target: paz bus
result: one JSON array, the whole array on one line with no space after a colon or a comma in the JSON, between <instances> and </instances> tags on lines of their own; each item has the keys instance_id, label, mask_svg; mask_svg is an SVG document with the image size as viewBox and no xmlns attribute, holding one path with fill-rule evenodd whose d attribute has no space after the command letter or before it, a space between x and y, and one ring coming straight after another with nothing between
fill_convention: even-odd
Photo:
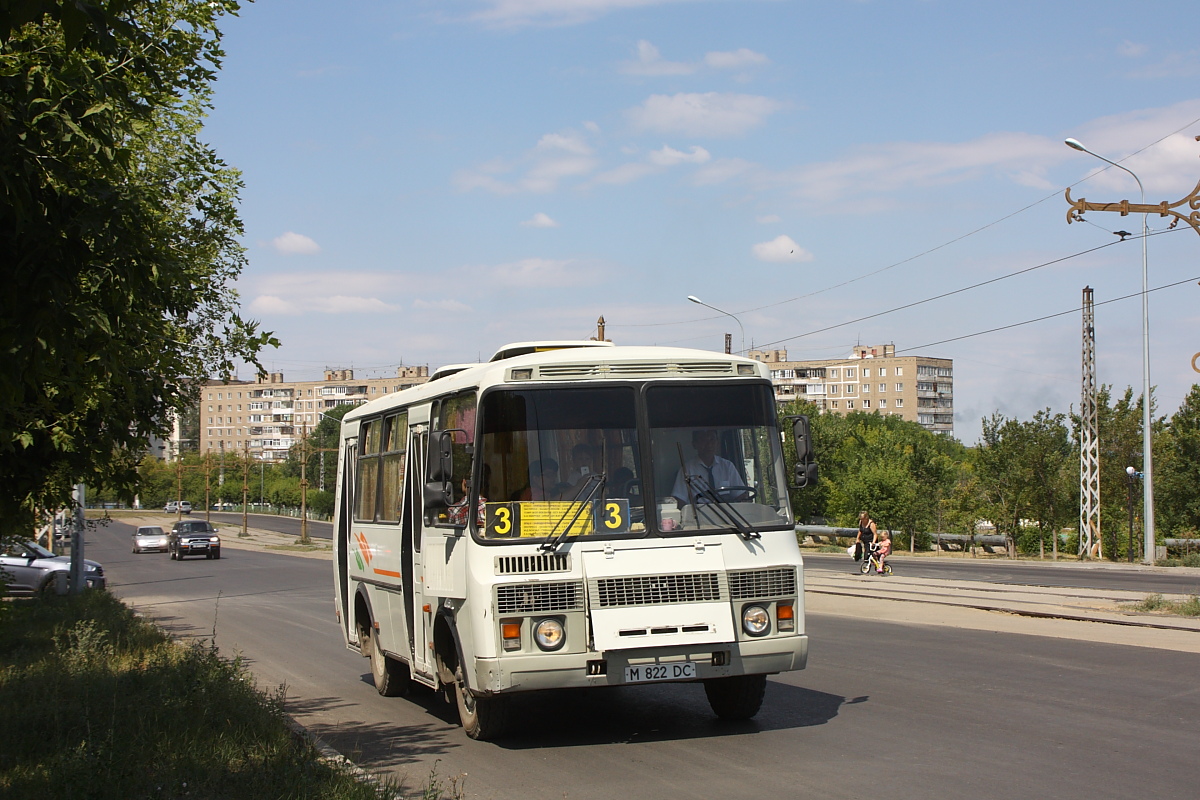
<instances>
[{"instance_id":1,"label":"paz bus","mask_svg":"<svg viewBox=\"0 0 1200 800\"><path fill-rule=\"evenodd\" d=\"M803 566L789 503L782 446L789 435L797 455L793 489L815 479L806 417L780 430L767 366L746 358L678 348L614 346L604 341L519 343L503 347L486 363L442 367L427 383L370 401L346 414L341 425L334 521L334 579L336 614L348 648L369 658L376 689L384 696L404 695L414 682L447 692L469 737L488 740L504 732L512 694L545 689L685 681L702 682L714 714L738 720L755 716L763 701L766 675L805 668L808 648L803 605Z\"/></svg>"}]
</instances>

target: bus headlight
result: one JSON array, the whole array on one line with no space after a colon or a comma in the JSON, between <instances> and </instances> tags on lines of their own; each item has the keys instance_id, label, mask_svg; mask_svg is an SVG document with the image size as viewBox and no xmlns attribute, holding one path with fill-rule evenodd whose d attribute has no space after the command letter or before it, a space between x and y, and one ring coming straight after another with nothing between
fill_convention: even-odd
<instances>
[{"instance_id":1,"label":"bus headlight","mask_svg":"<svg viewBox=\"0 0 1200 800\"><path fill-rule=\"evenodd\" d=\"M565 641L565 633L563 625L557 618L545 618L536 623L534 630L534 638L540 648L545 651L554 651L560 649Z\"/></svg>"},{"instance_id":2,"label":"bus headlight","mask_svg":"<svg viewBox=\"0 0 1200 800\"><path fill-rule=\"evenodd\" d=\"M751 636L762 636L770 631L770 616L764 607L757 605L751 605L744 608L742 614L742 624L744 632Z\"/></svg>"}]
</instances>

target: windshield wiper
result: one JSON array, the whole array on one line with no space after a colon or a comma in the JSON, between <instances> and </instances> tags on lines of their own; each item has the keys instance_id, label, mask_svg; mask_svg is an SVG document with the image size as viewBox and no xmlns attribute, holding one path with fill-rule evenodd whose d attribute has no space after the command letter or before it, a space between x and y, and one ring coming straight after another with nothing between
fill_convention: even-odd
<instances>
[{"instance_id":1,"label":"windshield wiper","mask_svg":"<svg viewBox=\"0 0 1200 800\"><path fill-rule=\"evenodd\" d=\"M539 549L547 553L553 553L569 533L585 509L590 508L590 503L596 495L607 483L606 473L602 472L589 475L584 482L578 489L574 498L570 501L574 506L574 511L565 527L559 532L559 526L567 517L569 512L565 512L552 529L551 538L539 545ZM586 488L586 495L581 498Z\"/></svg>"},{"instance_id":2,"label":"windshield wiper","mask_svg":"<svg viewBox=\"0 0 1200 800\"><path fill-rule=\"evenodd\" d=\"M692 505L698 529L700 525L700 511L702 507L710 511L732 530L747 540L760 538L760 534L753 529L743 515L727 500L720 496L719 491L705 485L700 476L685 474L684 478L693 497ZM707 499L707 503L702 504L697 501L702 498Z\"/></svg>"}]
</instances>

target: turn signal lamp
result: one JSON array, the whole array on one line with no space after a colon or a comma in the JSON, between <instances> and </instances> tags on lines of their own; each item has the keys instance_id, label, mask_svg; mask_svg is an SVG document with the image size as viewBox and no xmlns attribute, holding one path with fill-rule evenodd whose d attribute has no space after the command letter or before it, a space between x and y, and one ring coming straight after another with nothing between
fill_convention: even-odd
<instances>
[{"instance_id":1,"label":"turn signal lamp","mask_svg":"<svg viewBox=\"0 0 1200 800\"><path fill-rule=\"evenodd\" d=\"M503 649L507 651L519 650L521 647L521 624L520 620L505 620L500 623L502 637Z\"/></svg>"},{"instance_id":2,"label":"turn signal lamp","mask_svg":"<svg viewBox=\"0 0 1200 800\"><path fill-rule=\"evenodd\" d=\"M777 606L777 629L781 632L790 632L795 630L794 605L790 602L785 603L779 603Z\"/></svg>"}]
</instances>

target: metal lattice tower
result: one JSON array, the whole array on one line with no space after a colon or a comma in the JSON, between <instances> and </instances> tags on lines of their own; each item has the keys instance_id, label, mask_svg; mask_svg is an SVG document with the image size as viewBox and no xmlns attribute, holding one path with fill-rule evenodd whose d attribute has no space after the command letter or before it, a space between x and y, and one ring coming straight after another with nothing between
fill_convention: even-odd
<instances>
[{"instance_id":1,"label":"metal lattice tower","mask_svg":"<svg viewBox=\"0 0 1200 800\"><path fill-rule=\"evenodd\" d=\"M1079 546L1081 557L1102 558L1102 540L1100 534L1100 472L1097 421L1097 393L1093 291L1089 286L1083 289L1082 312L1082 379L1080 413L1081 427Z\"/></svg>"}]
</instances>

